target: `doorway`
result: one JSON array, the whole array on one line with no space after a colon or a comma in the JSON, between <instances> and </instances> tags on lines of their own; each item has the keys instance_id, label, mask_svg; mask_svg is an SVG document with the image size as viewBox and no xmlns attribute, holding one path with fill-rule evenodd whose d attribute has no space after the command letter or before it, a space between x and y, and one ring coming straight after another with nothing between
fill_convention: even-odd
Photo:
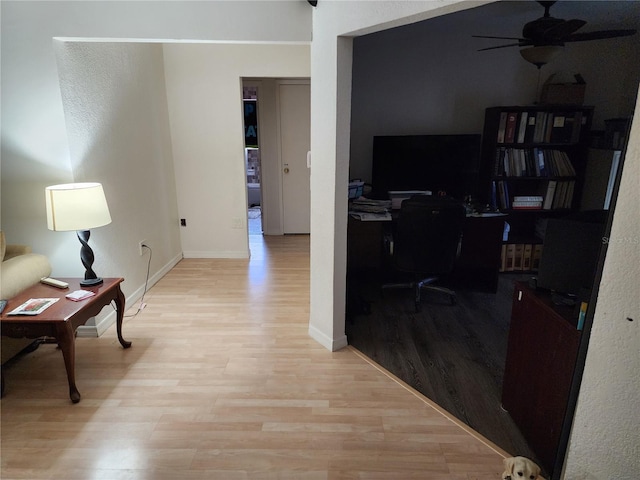
<instances>
[{"instance_id":1,"label":"doorway","mask_svg":"<svg viewBox=\"0 0 640 480\"><path fill-rule=\"evenodd\" d=\"M310 230L310 171L307 165L307 154L310 147L310 79L243 78L242 83L243 95L253 108L255 118L245 118L245 167L247 175L247 201L249 234L277 235L292 234L308 234ZM254 129L246 128L256 121ZM243 110L246 103L243 98ZM254 133L257 138L250 138ZM259 223L258 228L251 228Z\"/></svg>"},{"instance_id":2,"label":"doorway","mask_svg":"<svg viewBox=\"0 0 640 480\"><path fill-rule=\"evenodd\" d=\"M258 85L243 85L243 94L244 142L244 156L246 176L247 200L247 206L248 210L247 215L248 231L249 235L262 235L262 215L261 172L262 169L258 131Z\"/></svg>"}]
</instances>

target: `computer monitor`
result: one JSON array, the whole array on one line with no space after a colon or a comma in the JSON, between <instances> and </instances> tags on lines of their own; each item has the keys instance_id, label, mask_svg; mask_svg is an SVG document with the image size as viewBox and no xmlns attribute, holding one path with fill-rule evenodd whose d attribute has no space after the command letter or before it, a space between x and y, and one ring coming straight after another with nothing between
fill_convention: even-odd
<instances>
[{"instance_id":1,"label":"computer monitor","mask_svg":"<svg viewBox=\"0 0 640 480\"><path fill-rule=\"evenodd\" d=\"M543 249L536 281L537 287L550 290L560 294L569 295L579 295L583 292L589 292L594 282L596 267L603 244L606 218L607 211L580 212L580 213L562 218L548 219L545 232Z\"/></svg>"},{"instance_id":2,"label":"computer monitor","mask_svg":"<svg viewBox=\"0 0 640 480\"><path fill-rule=\"evenodd\" d=\"M433 192L444 191L450 196L461 199L466 195L477 195L479 176L481 141L481 134L445 134L441 135L411 135L377 136L373 137L372 184L372 193L377 198L386 198L387 192L397 190L428 190Z\"/></svg>"}]
</instances>

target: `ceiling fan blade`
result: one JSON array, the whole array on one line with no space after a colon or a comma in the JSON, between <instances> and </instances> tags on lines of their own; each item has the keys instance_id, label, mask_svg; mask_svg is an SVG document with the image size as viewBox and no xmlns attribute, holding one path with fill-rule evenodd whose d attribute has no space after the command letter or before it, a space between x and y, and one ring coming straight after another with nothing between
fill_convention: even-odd
<instances>
[{"instance_id":1,"label":"ceiling fan blade","mask_svg":"<svg viewBox=\"0 0 640 480\"><path fill-rule=\"evenodd\" d=\"M515 43L496 46L480 49L477 51L483 51L496 49L509 47L518 46L525 46L532 45L532 43L527 41L528 42L521 42Z\"/></svg>"},{"instance_id":2,"label":"ceiling fan blade","mask_svg":"<svg viewBox=\"0 0 640 480\"><path fill-rule=\"evenodd\" d=\"M573 42L606 39L628 36L634 35L638 31L634 29L624 29L622 30L604 30L591 32L577 33L570 35L563 40L566 42Z\"/></svg>"},{"instance_id":3,"label":"ceiling fan blade","mask_svg":"<svg viewBox=\"0 0 640 480\"><path fill-rule=\"evenodd\" d=\"M472 35L473 38L477 38L496 39L515 40L517 40L521 41L525 40L524 38L516 37L495 36L476 35Z\"/></svg>"},{"instance_id":4,"label":"ceiling fan blade","mask_svg":"<svg viewBox=\"0 0 640 480\"><path fill-rule=\"evenodd\" d=\"M587 23L586 21L577 19L573 19L569 20L563 21L549 28L543 32L543 38L547 41L561 41L568 36L575 32Z\"/></svg>"}]
</instances>

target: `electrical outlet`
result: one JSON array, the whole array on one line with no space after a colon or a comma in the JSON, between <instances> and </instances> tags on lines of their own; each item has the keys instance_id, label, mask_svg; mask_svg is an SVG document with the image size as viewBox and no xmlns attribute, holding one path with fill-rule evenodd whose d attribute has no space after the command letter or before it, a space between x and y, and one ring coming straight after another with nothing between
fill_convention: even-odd
<instances>
[{"instance_id":1,"label":"electrical outlet","mask_svg":"<svg viewBox=\"0 0 640 480\"><path fill-rule=\"evenodd\" d=\"M147 245L147 241L145 240L141 240L139 243L138 248L139 246L139 255L142 256L143 256L144 252L144 246Z\"/></svg>"},{"instance_id":2,"label":"electrical outlet","mask_svg":"<svg viewBox=\"0 0 640 480\"><path fill-rule=\"evenodd\" d=\"M239 217L236 217L232 219L232 228L236 229L240 229L243 228L243 219Z\"/></svg>"}]
</instances>

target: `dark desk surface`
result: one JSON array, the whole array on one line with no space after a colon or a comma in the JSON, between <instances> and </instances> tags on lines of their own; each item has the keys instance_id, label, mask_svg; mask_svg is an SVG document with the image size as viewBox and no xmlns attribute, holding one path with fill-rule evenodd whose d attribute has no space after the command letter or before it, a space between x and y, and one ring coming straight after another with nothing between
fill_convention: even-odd
<instances>
[{"instance_id":1,"label":"dark desk surface","mask_svg":"<svg viewBox=\"0 0 640 480\"><path fill-rule=\"evenodd\" d=\"M507 215L493 215L484 216L476 215L467 216L464 227L461 251L453 276L456 282L490 291L495 293L497 287L504 222ZM348 224L347 257L348 273L383 272L385 255L383 241L385 233L390 233L392 228L392 222L361 221L349 216Z\"/></svg>"}]
</instances>

